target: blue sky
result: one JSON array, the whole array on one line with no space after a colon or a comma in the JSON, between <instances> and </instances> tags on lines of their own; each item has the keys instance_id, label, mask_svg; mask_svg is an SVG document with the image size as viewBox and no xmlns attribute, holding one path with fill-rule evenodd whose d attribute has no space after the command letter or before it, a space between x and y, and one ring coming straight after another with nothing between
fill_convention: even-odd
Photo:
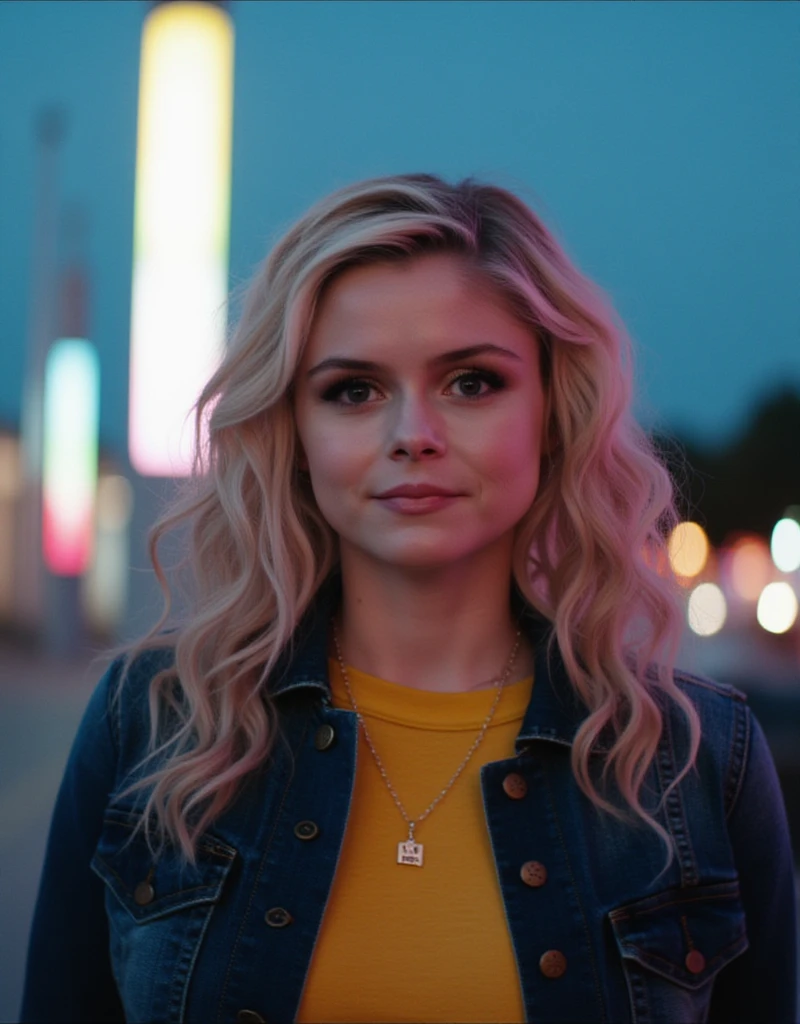
<instances>
[{"instance_id":1,"label":"blue sky","mask_svg":"<svg viewBox=\"0 0 800 1024\"><path fill-rule=\"evenodd\" d=\"M235 0L236 64L230 272L232 286L247 278L279 234L316 198L354 179L395 172L430 171L452 178L475 174L515 189L540 213L581 268L608 291L637 344L640 420L711 442L729 438L743 426L754 401L778 383L800 383L800 3L754 0L491 2ZM137 83L140 35L149 4L135 0L24 2L0 3L0 424L17 425L29 314L34 191L33 117L43 103L60 102L70 118L61 158L61 198L84 205L89 223L87 253L91 274L91 333L102 363L101 441L122 457L125 449Z\"/></svg>"}]
</instances>

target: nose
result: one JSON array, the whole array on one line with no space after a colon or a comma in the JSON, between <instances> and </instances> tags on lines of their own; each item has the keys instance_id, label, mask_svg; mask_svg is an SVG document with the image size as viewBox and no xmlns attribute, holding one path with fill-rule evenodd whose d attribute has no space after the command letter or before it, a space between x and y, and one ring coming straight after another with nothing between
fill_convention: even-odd
<instances>
[{"instance_id":1,"label":"nose","mask_svg":"<svg viewBox=\"0 0 800 1024\"><path fill-rule=\"evenodd\" d=\"M446 449L444 426L441 415L434 410L424 396L416 394L408 394L400 400L394 417L389 425L388 448L393 459L408 457L413 461L443 454Z\"/></svg>"}]
</instances>

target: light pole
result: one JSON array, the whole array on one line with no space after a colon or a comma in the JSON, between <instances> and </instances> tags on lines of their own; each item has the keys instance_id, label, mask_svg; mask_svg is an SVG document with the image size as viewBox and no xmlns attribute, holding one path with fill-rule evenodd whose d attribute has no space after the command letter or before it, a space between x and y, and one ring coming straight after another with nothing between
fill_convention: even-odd
<instances>
[{"instance_id":1,"label":"light pole","mask_svg":"<svg viewBox=\"0 0 800 1024\"><path fill-rule=\"evenodd\" d=\"M56 322L58 212L58 157L66 126L66 117L60 108L53 106L41 109L35 124L37 155L35 210L27 355L22 400L21 430L22 452L22 486L16 526L14 577L16 584L16 612L20 626L34 635L40 632L45 602L41 536L42 512L43 404L44 372L47 350L55 336Z\"/></svg>"}]
</instances>

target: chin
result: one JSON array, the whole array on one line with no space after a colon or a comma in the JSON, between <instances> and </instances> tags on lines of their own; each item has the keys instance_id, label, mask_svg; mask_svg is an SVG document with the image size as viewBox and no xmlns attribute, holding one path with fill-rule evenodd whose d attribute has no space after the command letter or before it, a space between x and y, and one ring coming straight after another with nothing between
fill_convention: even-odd
<instances>
[{"instance_id":1,"label":"chin","mask_svg":"<svg viewBox=\"0 0 800 1024\"><path fill-rule=\"evenodd\" d=\"M366 551L370 557L383 563L400 569L419 570L443 570L474 558L487 548L498 542L498 538L492 538L485 542L465 543L453 544L452 530L449 537L445 535L433 536L421 542L391 545L369 546ZM360 545L362 552L366 549Z\"/></svg>"}]
</instances>

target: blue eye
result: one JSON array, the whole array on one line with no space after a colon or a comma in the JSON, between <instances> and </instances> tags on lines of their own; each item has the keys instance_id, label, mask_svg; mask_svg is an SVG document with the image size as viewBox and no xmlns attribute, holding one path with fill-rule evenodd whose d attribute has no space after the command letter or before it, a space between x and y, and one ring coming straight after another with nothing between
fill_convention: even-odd
<instances>
[{"instance_id":1,"label":"blue eye","mask_svg":"<svg viewBox=\"0 0 800 1024\"><path fill-rule=\"evenodd\" d=\"M379 388L376 383L366 378L358 377L347 377L336 382L323 392L322 400L345 406L356 406L369 404L366 398L370 389ZM459 397L469 400L478 400L501 390L506 386L505 379L500 375L492 371L484 370L469 370L460 372L448 381L448 387L463 381L479 381L488 385L489 390L470 394L462 391ZM342 401L342 396L348 393L353 401ZM359 393L365 400L356 398Z\"/></svg>"},{"instance_id":2,"label":"blue eye","mask_svg":"<svg viewBox=\"0 0 800 1024\"><path fill-rule=\"evenodd\" d=\"M349 402L342 402L340 396L346 392L350 393L367 391L374 386L371 382L362 378L351 377L341 380L323 392L322 399L327 402L337 402L344 405L355 405L366 404L361 401Z\"/></svg>"},{"instance_id":3,"label":"blue eye","mask_svg":"<svg viewBox=\"0 0 800 1024\"><path fill-rule=\"evenodd\" d=\"M485 383L489 386L489 390L471 394L462 392L460 397L471 399L476 399L484 397L485 395L497 392L501 390L505 387L505 379L498 374L491 371L483 370L472 370L460 373L450 380L449 385L460 384L466 380L476 380Z\"/></svg>"}]
</instances>

